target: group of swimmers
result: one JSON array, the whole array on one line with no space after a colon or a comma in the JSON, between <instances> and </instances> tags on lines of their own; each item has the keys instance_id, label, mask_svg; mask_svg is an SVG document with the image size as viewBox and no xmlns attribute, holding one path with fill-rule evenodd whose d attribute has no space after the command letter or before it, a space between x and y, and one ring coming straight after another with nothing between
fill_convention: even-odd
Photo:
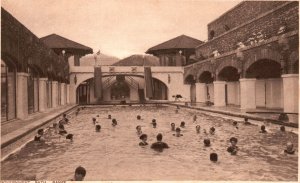
<instances>
[{"instance_id":1,"label":"group of swimmers","mask_svg":"<svg viewBox=\"0 0 300 183\"><path fill-rule=\"evenodd\" d=\"M162 135L160 132L156 137L158 141L151 145L151 148L160 151L165 148L169 148L168 144L164 142L162 142ZM230 145L227 149L227 152L231 154L232 155L236 155L239 149L237 145L238 141L237 137L232 137L229 139ZM138 146L146 146L148 145L147 140L147 134L142 133L142 129L140 125L136 126L137 134L139 137L141 141ZM184 135L182 134L181 133L181 128L185 128L185 123L183 120L180 124L180 125L181 126L176 128L175 123L171 123L171 131L175 131L175 135L174 133L173 136L180 137ZM290 142L288 142L284 151L284 153L289 154L294 154L295 152L294 145ZM208 133L205 128L202 132L206 135L211 134L209 135L214 135L215 133L215 128L211 127ZM218 154L214 153L210 153L210 160L214 162L218 160ZM205 138L203 141L205 147L210 147L211 143L209 138ZM266 127L265 125L261 125L260 129L260 133L267 133ZM200 125L196 125L196 133L201 133L201 129ZM251 125L251 124L248 120L248 118L244 118L244 125ZM232 125L237 129L238 129L238 123L237 121L233 121ZM280 130L281 132L285 132L285 126L281 125L283 126L280 126ZM155 125L153 128L157 128L156 127L156 121L154 118L151 123ZM195 114L193 117L193 122L197 122L197 117ZM136 118L140 121L141 117L139 114ZM177 108L175 112L179 111L178 110Z\"/></svg>"},{"instance_id":2,"label":"group of swimmers","mask_svg":"<svg viewBox=\"0 0 300 183\"><path fill-rule=\"evenodd\" d=\"M54 131L54 133L59 134L61 138L61 136L65 137L65 139L72 141L73 141L73 134L69 133L65 130L65 125L69 124L70 123L68 117L67 119L67 115L64 113L61 120L60 119L58 123L53 123L52 127L49 127L45 130L48 131ZM44 129L42 128L38 130L37 133L34 138L34 141L40 142L44 142L45 141L44 134Z\"/></svg>"}]
</instances>

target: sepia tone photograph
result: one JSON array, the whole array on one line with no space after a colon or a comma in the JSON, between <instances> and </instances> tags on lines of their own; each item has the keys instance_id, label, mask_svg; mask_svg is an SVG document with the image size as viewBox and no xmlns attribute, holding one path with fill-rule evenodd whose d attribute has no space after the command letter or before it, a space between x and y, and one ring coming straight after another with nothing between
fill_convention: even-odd
<instances>
[{"instance_id":1,"label":"sepia tone photograph","mask_svg":"<svg viewBox=\"0 0 300 183\"><path fill-rule=\"evenodd\" d=\"M1 182L31 181L61 183L68 181L290 181L298 182L299 64L299 1L184 0L1 0Z\"/></svg>"}]
</instances>

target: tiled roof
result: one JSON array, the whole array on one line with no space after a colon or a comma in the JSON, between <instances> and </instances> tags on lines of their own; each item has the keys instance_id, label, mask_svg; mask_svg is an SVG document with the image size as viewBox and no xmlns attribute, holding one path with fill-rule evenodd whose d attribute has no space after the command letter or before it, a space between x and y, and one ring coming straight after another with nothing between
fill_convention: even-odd
<instances>
[{"instance_id":1,"label":"tiled roof","mask_svg":"<svg viewBox=\"0 0 300 183\"><path fill-rule=\"evenodd\" d=\"M40 38L49 48L56 49L68 49L81 50L86 52L87 53L93 53L93 52L92 48L88 47L73 41L63 37L56 34L53 34Z\"/></svg>"},{"instance_id":2,"label":"tiled roof","mask_svg":"<svg viewBox=\"0 0 300 183\"><path fill-rule=\"evenodd\" d=\"M185 35L182 35L177 37L162 43L157 45L153 47L148 49L146 53L152 53L155 51L159 50L174 49L190 49L194 48L199 45L203 43L203 42L199 40Z\"/></svg>"}]
</instances>

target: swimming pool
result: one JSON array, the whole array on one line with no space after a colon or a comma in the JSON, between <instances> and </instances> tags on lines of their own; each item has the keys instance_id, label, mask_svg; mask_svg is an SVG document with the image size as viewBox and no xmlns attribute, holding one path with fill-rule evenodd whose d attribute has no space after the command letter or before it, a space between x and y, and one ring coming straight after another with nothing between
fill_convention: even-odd
<instances>
[{"instance_id":1,"label":"swimming pool","mask_svg":"<svg viewBox=\"0 0 300 183\"><path fill-rule=\"evenodd\" d=\"M1 180L14 179L22 180L34 176L39 180L68 180L72 178L76 167L80 165L86 168L87 172L85 180L204 180L264 180L273 181L277 180L296 181L298 173L298 155L284 155L282 152L287 141L293 142L295 147L298 147L298 135L291 132L280 132L276 129L269 129L267 134L259 133L259 126L239 124L239 130L232 126L232 121L224 118L208 115L203 112L182 108L176 115L174 106L128 106L124 107L118 106L111 107L93 107L82 110L78 116L72 115L71 124L65 126L67 131L74 134L74 141L70 142L53 135L44 146L38 143L30 143L20 150L1 162L2 166L1 173ZM162 133L164 141L171 147L160 153L150 149L150 144L156 141L157 133ZM203 140L206 136L203 132L197 135L195 127L199 123L202 131L213 126L217 129L215 135L207 135L211 140L211 147L204 147ZM143 148L138 145L140 141L134 128L138 125L142 125L142 131L148 135L149 147ZM240 149L237 156L230 155L226 150L229 144L229 137L238 137L238 145ZM169 124L174 122L178 127L181 121L186 121L186 126L182 131L183 137L174 137ZM96 132L91 119L99 114L99 120L102 127L100 133ZM213 163L208 159L211 152L218 153L219 159L218 163ZM108 113L119 122L116 127L112 127L111 120L107 119ZM154 117L157 122L157 129L152 128L151 122ZM199 117L196 123L191 122L195 113ZM136 115L141 115L143 120L137 120Z\"/></svg>"}]
</instances>

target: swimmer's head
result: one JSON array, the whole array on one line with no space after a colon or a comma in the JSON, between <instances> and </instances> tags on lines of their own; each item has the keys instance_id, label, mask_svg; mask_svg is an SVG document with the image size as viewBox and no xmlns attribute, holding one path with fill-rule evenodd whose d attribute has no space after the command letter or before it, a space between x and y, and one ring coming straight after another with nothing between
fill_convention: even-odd
<instances>
[{"instance_id":1,"label":"swimmer's head","mask_svg":"<svg viewBox=\"0 0 300 183\"><path fill-rule=\"evenodd\" d=\"M201 129L200 125L197 125L196 127L196 131L199 132L200 132L200 127Z\"/></svg>"},{"instance_id":2,"label":"swimmer's head","mask_svg":"<svg viewBox=\"0 0 300 183\"><path fill-rule=\"evenodd\" d=\"M43 135L44 134L44 130L42 129L40 129L36 132L40 135Z\"/></svg>"},{"instance_id":3,"label":"swimmer's head","mask_svg":"<svg viewBox=\"0 0 300 183\"><path fill-rule=\"evenodd\" d=\"M57 127L57 123L53 123L53 127L56 128Z\"/></svg>"},{"instance_id":4,"label":"swimmer's head","mask_svg":"<svg viewBox=\"0 0 300 183\"><path fill-rule=\"evenodd\" d=\"M86 172L85 168L84 168L80 166L76 168L74 177L75 181L83 181L86 174Z\"/></svg>"},{"instance_id":5,"label":"swimmer's head","mask_svg":"<svg viewBox=\"0 0 300 183\"><path fill-rule=\"evenodd\" d=\"M236 126L237 125L237 121L233 121L233 126Z\"/></svg>"},{"instance_id":6,"label":"swimmer's head","mask_svg":"<svg viewBox=\"0 0 300 183\"><path fill-rule=\"evenodd\" d=\"M146 134L142 134L140 137L140 140L145 141L147 141L147 135Z\"/></svg>"},{"instance_id":7,"label":"swimmer's head","mask_svg":"<svg viewBox=\"0 0 300 183\"><path fill-rule=\"evenodd\" d=\"M162 135L160 132L156 137L157 139L157 141L162 141L163 136Z\"/></svg>"},{"instance_id":8,"label":"swimmer's head","mask_svg":"<svg viewBox=\"0 0 300 183\"><path fill-rule=\"evenodd\" d=\"M280 128L280 131L284 132L285 130L285 126L282 125Z\"/></svg>"},{"instance_id":9,"label":"swimmer's head","mask_svg":"<svg viewBox=\"0 0 300 183\"><path fill-rule=\"evenodd\" d=\"M139 131L141 130L141 126L139 124L137 127L136 125L136 130Z\"/></svg>"},{"instance_id":10,"label":"swimmer's head","mask_svg":"<svg viewBox=\"0 0 300 183\"><path fill-rule=\"evenodd\" d=\"M92 118L93 121L96 121L96 118Z\"/></svg>"},{"instance_id":11,"label":"swimmer's head","mask_svg":"<svg viewBox=\"0 0 300 183\"><path fill-rule=\"evenodd\" d=\"M64 119L66 116L65 112L63 115Z\"/></svg>"},{"instance_id":12,"label":"swimmer's head","mask_svg":"<svg viewBox=\"0 0 300 183\"><path fill-rule=\"evenodd\" d=\"M176 128L176 132L179 133L180 133L181 129L180 128Z\"/></svg>"},{"instance_id":13,"label":"swimmer's head","mask_svg":"<svg viewBox=\"0 0 300 183\"><path fill-rule=\"evenodd\" d=\"M111 115L109 113L108 118L109 119L111 119Z\"/></svg>"},{"instance_id":14,"label":"swimmer's head","mask_svg":"<svg viewBox=\"0 0 300 183\"><path fill-rule=\"evenodd\" d=\"M244 118L244 121L247 122L248 122L248 118Z\"/></svg>"},{"instance_id":15,"label":"swimmer's head","mask_svg":"<svg viewBox=\"0 0 300 183\"><path fill-rule=\"evenodd\" d=\"M95 128L96 131L99 132L101 128L101 125L96 125Z\"/></svg>"},{"instance_id":16,"label":"swimmer's head","mask_svg":"<svg viewBox=\"0 0 300 183\"><path fill-rule=\"evenodd\" d=\"M137 115L137 119L140 120L141 118L141 116L139 115Z\"/></svg>"},{"instance_id":17,"label":"swimmer's head","mask_svg":"<svg viewBox=\"0 0 300 183\"><path fill-rule=\"evenodd\" d=\"M116 119L112 119L112 123L113 125L117 125L117 120Z\"/></svg>"},{"instance_id":18,"label":"swimmer's head","mask_svg":"<svg viewBox=\"0 0 300 183\"><path fill-rule=\"evenodd\" d=\"M294 143L288 142L286 146L286 150L289 151L293 151L294 145L292 144Z\"/></svg>"},{"instance_id":19,"label":"swimmer's head","mask_svg":"<svg viewBox=\"0 0 300 183\"><path fill-rule=\"evenodd\" d=\"M175 127L175 123L171 123L171 127Z\"/></svg>"},{"instance_id":20,"label":"swimmer's head","mask_svg":"<svg viewBox=\"0 0 300 183\"><path fill-rule=\"evenodd\" d=\"M95 116L98 117L99 117L99 115Z\"/></svg>"},{"instance_id":21,"label":"swimmer's head","mask_svg":"<svg viewBox=\"0 0 300 183\"><path fill-rule=\"evenodd\" d=\"M156 122L156 119L152 119L152 123Z\"/></svg>"},{"instance_id":22,"label":"swimmer's head","mask_svg":"<svg viewBox=\"0 0 300 183\"><path fill-rule=\"evenodd\" d=\"M65 130L64 129L64 125L63 124L59 124L59 129Z\"/></svg>"},{"instance_id":23,"label":"swimmer's head","mask_svg":"<svg viewBox=\"0 0 300 183\"><path fill-rule=\"evenodd\" d=\"M73 139L73 134L68 134L66 137L66 139L68 139L72 141Z\"/></svg>"},{"instance_id":24,"label":"swimmer's head","mask_svg":"<svg viewBox=\"0 0 300 183\"><path fill-rule=\"evenodd\" d=\"M261 131L265 131L265 125L262 125L261 127Z\"/></svg>"},{"instance_id":25,"label":"swimmer's head","mask_svg":"<svg viewBox=\"0 0 300 183\"><path fill-rule=\"evenodd\" d=\"M218 160L218 154L216 153L211 153L210 156L210 160L214 162L217 162Z\"/></svg>"},{"instance_id":26,"label":"swimmer's head","mask_svg":"<svg viewBox=\"0 0 300 183\"><path fill-rule=\"evenodd\" d=\"M180 127L185 127L185 122L183 120L180 125Z\"/></svg>"},{"instance_id":27,"label":"swimmer's head","mask_svg":"<svg viewBox=\"0 0 300 183\"><path fill-rule=\"evenodd\" d=\"M238 140L237 138L233 137L231 137L229 141L230 141L230 143L234 146L237 144Z\"/></svg>"},{"instance_id":28,"label":"swimmer's head","mask_svg":"<svg viewBox=\"0 0 300 183\"><path fill-rule=\"evenodd\" d=\"M154 122L152 124L154 129L155 127L156 129L157 124L158 123Z\"/></svg>"},{"instance_id":29,"label":"swimmer's head","mask_svg":"<svg viewBox=\"0 0 300 183\"><path fill-rule=\"evenodd\" d=\"M207 147L210 146L210 139L204 139L204 141L203 141L205 146Z\"/></svg>"},{"instance_id":30,"label":"swimmer's head","mask_svg":"<svg viewBox=\"0 0 300 183\"><path fill-rule=\"evenodd\" d=\"M210 130L211 133L214 133L215 132L215 128L213 127L211 127Z\"/></svg>"}]
</instances>

